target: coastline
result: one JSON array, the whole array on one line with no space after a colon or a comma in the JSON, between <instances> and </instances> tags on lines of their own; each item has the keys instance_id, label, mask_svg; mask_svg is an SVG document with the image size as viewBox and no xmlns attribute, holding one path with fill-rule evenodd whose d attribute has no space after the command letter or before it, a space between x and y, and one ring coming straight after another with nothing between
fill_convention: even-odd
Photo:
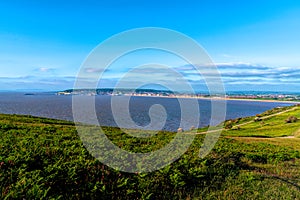
<instances>
[{"instance_id":1,"label":"coastline","mask_svg":"<svg viewBox=\"0 0 300 200\"><path fill-rule=\"evenodd\" d=\"M146 97L163 98L173 98L190 99L196 99L213 100L231 101L244 101L261 102L268 102L273 103L271 102L278 103L285 103L296 104L300 104L300 101L289 101L279 100L261 99L252 99L240 98L236 98L212 97L201 97L177 96L157 96L139 95L131 95L134 97ZM126 96L130 96L128 95L123 95Z\"/></svg>"}]
</instances>

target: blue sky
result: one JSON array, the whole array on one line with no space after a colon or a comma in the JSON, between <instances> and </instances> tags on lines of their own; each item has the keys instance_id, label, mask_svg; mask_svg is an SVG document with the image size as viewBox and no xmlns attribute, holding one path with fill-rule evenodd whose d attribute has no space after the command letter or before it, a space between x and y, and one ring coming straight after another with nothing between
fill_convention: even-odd
<instances>
[{"instance_id":1,"label":"blue sky","mask_svg":"<svg viewBox=\"0 0 300 200\"><path fill-rule=\"evenodd\" d=\"M274 0L260 1L256 0L248 1L223 1L219 0L193 1L156 1L135 1L116 0L106 1L57 1L53 0L35 1L10 0L12 1L0 1L0 90L30 90L34 89L47 90L61 90L73 87L75 78L83 61L97 45L114 34L134 28L147 27L161 27L175 30L183 33L195 40L204 47L218 67L225 85L226 90L262 90L285 91L299 91L300 85L300 1L291 0L279 1ZM178 70L200 90L202 84L192 79L193 70L185 63L179 61L173 57L154 53L149 57L145 52L119 62L123 69L117 67L106 76L104 87L112 87L117 79L117 75L125 72L137 63L163 58L165 63Z\"/></svg>"}]
</instances>

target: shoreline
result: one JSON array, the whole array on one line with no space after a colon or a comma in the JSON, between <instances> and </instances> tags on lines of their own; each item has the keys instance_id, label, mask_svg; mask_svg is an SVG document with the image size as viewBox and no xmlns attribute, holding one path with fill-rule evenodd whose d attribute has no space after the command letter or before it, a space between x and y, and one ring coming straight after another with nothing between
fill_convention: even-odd
<instances>
[{"instance_id":1,"label":"shoreline","mask_svg":"<svg viewBox=\"0 0 300 200\"><path fill-rule=\"evenodd\" d=\"M145 97L164 98L169 98L178 99L176 98L183 99L199 99L206 100L219 101L217 100L224 101L243 101L260 102L279 103L298 104L300 104L300 101L296 101L280 100L265 99L241 98L220 97L206 97L200 96L202 97L184 96L165 96L145 95L132 95L128 94L116 95L111 95L107 94L103 95L97 95L79 94L65 94L61 95L58 95L59 96L84 96L94 97L95 96L107 96L120 97L124 96L129 97ZM23 92L19 92L17 93L26 95L28 94ZM41 94L40 93L41 92L36 93L32 93L34 94L32 96ZM0 93L4 94L7 92L0 92ZM54 96L55 95L57 95L55 92ZM44 92L41 93L44 94Z\"/></svg>"},{"instance_id":2,"label":"shoreline","mask_svg":"<svg viewBox=\"0 0 300 200\"><path fill-rule=\"evenodd\" d=\"M238 98L234 98L214 97L194 97L176 96L156 96L138 95L122 95L124 96L141 97L147 97L164 98L172 98L177 99L175 98L188 99L196 99L213 100L231 101L244 101L261 102L279 103L300 104L300 101L289 101L279 100L261 99L254 99Z\"/></svg>"}]
</instances>

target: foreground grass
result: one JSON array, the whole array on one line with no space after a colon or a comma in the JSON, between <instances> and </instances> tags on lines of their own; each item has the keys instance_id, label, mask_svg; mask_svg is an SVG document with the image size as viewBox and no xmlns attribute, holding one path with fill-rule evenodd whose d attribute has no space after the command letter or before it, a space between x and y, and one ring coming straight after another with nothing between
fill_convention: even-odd
<instances>
[{"instance_id":1,"label":"foreground grass","mask_svg":"<svg viewBox=\"0 0 300 200\"><path fill-rule=\"evenodd\" d=\"M235 140L240 141L246 143L254 144L255 143L262 143L273 144L282 147L292 148L292 149L300 151L300 138L264 138L246 137L234 137Z\"/></svg>"},{"instance_id":2,"label":"foreground grass","mask_svg":"<svg viewBox=\"0 0 300 200\"><path fill-rule=\"evenodd\" d=\"M95 159L87 152L80 139L73 124L69 122L25 116L9 115L0 115L0 199L24 198L29 199L126 199L300 199L300 152L298 140L294 138L289 140L277 138L262 138L240 137L227 138L234 136L248 136L265 134L269 137L274 136L292 135L298 123L289 126L280 122L291 114L298 116L299 109L293 111L271 119L265 123L281 124L290 131L283 131L271 128L267 131L267 125L259 132L260 125L248 124L238 130L226 130L208 156L202 159L197 156L205 135L198 135L189 149L182 157L170 165L154 172L149 173L135 174L119 172L104 165ZM107 135L113 143L124 149L134 152L148 152L160 148L169 142L174 137L174 133L162 132L148 139L131 137L116 128L103 127ZM236 124L246 122L252 118L241 119Z\"/></svg>"}]
</instances>

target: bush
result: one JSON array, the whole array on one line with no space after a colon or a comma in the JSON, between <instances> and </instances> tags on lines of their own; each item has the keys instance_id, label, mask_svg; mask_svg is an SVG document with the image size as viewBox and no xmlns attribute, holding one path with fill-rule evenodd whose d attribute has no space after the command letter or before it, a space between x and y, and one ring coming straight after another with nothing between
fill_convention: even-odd
<instances>
[{"instance_id":1,"label":"bush","mask_svg":"<svg viewBox=\"0 0 300 200\"><path fill-rule=\"evenodd\" d=\"M227 121L225 123L225 127L224 125L225 129L231 129L233 126L233 124L232 120Z\"/></svg>"},{"instance_id":2,"label":"bush","mask_svg":"<svg viewBox=\"0 0 300 200\"><path fill-rule=\"evenodd\" d=\"M263 120L259 117L255 117L254 120L255 122Z\"/></svg>"},{"instance_id":3,"label":"bush","mask_svg":"<svg viewBox=\"0 0 300 200\"><path fill-rule=\"evenodd\" d=\"M285 121L287 123L293 123L297 121L298 119L298 118L294 116L292 116L288 117Z\"/></svg>"},{"instance_id":4,"label":"bush","mask_svg":"<svg viewBox=\"0 0 300 200\"><path fill-rule=\"evenodd\" d=\"M238 126L234 126L230 129L233 130L240 130L240 127Z\"/></svg>"}]
</instances>

